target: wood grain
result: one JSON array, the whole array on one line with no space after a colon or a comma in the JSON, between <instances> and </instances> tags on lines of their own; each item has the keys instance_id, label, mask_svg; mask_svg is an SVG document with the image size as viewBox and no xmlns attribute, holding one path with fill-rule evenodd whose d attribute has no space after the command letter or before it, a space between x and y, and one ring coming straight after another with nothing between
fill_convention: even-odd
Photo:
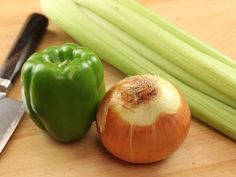
<instances>
[{"instance_id":1,"label":"wood grain","mask_svg":"<svg viewBox=\"0 0 236 177\"><path fill-rule=\"evenodd\" d=\"M146 165L135 165L124 162L117 159L111 155L103 148L98 139L95 125L92 126L88 134L80 140L72 143L66 144L60 143L52 139L46 134L35 126L27 115L25 115L0 157L0 177L43 177L75 177L79 176L84 177L94 176L115 177L147 177L182 177L186 176L193 177L236 177L236 143L195 119L192 122L190 132L186 140L179 150L168 159L157 163ZM236 58L236 35L235 31L236 27L236 0L170 0L139 0L143 3L176 24L233 58ZM6 56L20 28L28 14L32 12L40 12L38 1L26 0L1 0L0 21L0 65ZM41 50L49 45L60 44L73 40L54 25L50 23L48 31L38 49ZM111 87L114 83L126 76L104 62L105 70L105 78L107 89ZM21 100L19 79L9 94L9 97Z\"/></svg>"}]
</instances>

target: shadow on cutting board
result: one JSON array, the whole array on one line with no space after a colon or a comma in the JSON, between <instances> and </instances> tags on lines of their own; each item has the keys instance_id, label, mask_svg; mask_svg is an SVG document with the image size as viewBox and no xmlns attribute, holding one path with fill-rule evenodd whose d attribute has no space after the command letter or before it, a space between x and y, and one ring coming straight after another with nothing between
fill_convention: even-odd
<instances>
[{"instance_id":1,"label":"shadow on cutting board","mask_svg":"<svg viewBox=\"0 0 236 177\"><path fill-rule=\"evenodd\" d=\"M107 150L104 147L100 141L98 137L96 140L96 146L98 151L100 151L101 155L104 157L102 161L101 162L105 164L109 164L109 166L103 166L104 170L108 176L119 177L124 176L122 177L131 176L138 176L144 174L150 177L152 176L156 176L162 168L164 168L165 165L168 161L168 159L157 162L145 164L135 164L124 161L114 156Z\"/></svg>"}]
</instances>

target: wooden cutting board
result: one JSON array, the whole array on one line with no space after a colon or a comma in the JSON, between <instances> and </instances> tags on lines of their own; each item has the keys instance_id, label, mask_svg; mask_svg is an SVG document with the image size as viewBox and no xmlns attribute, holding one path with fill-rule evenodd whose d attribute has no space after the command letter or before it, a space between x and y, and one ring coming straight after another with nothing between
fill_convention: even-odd
<instances>
[{"instance_id":1,"label":"wooden cutting board","mask_svg":"<svg viewBox=\"0 0 236 177\"><path fill-rule=\"evenodd\" d=\"M33 124L29 117L25 114L20 124L9 142L0 157L0 177L7 177L15 176L20 177L93 177L97 176L102 177L163 177L236 177L236 146L235 142L193 118L189 135L183 145L168 159L160 162L147 165L135 165L124 162L117 159L108 153L99 142L94 124L88 133L82 140L67 144L60 143L52 139ZM236 59L236 0L230 0L141 0L143 4L153 9L170 20L231 57ZM32 12L40 12L38 1L26 0L1 0L0 13L0 63L2 63L8 52L23 22L28 14ZM47 33L38 49L38 51L50 45L73 41L70 37L63 32L54 25L50 24ZM112 67L104 63L105 69L105 78L107 90L110 86L126 76ZM10 93L9 97L21 100L20 91L20 84L18 80Z\"/></svg>"}]
</instances>

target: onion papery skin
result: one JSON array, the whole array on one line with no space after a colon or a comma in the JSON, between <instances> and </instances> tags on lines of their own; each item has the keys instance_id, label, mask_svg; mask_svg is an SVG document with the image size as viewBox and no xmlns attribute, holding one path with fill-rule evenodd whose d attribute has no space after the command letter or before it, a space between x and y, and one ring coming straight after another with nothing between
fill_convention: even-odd
<instances>
[{"instance_id":1,"label":"onion papery skin","mask_svg":"<svg viewBox=\"0 0 236 177\"><path fill-rule=\"evenodd\" d=\"M116 94L119 87L127 81L127 78L118 83L107 92L100 105L97 115L97 128L100 139L105 148L112 154L117 157L123 160L134 163L149 163L159 161L165 159L171 155L182 144L188 133L190 128L191 116L190 112L189 107L183 95L179 90L175 88L179 95L180 99L180 105L178 109L175 113L168 113L164 112L157 116L152 124L148 125L141 125L129 122L122 118L122 110L117 111L115 104L111 104L111 101ZM134 108L139 110L139 105ZM157 83L157 97L158 95L158 85ZM150 104L145 102L140 104ZM133 109L131 108L123 107L126 109ZM145 75L145 77L149 77L149 75ZM135 121L135 115L134 117L134 123Z\"/></svg>"}]
</instances>

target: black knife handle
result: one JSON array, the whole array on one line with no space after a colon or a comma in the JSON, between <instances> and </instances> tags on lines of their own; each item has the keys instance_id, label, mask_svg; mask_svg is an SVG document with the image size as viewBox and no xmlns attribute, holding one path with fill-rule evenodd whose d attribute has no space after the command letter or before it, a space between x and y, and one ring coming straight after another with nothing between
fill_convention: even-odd
<instances>
[{"instance_id":1,"label":"black knife handle","mask_svg":"<svg viewBox=\"0 0 236 177\"><path fill-rule=\"evenodd\" d=\"M42 38L46 30L48 23L48 19L44 16L40 14L36 13L34 13L29 16L24 25L9 54L7 58L0 69L0 78L9 80L13 83L16 78L16 76L21 69L21 68L23 64L34 51Z\"/></svg>"}]
</instances>

